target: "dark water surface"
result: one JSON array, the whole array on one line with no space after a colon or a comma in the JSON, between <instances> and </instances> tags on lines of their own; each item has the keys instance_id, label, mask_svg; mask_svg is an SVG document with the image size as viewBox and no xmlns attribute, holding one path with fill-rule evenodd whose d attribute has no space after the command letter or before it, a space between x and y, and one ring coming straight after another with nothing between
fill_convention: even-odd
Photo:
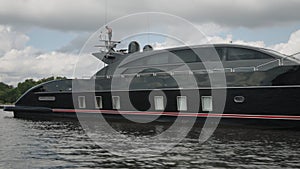
<instances>
[{"instance_id":1,"label":"dark water surface","mask_svg":"<svg viewBox=\"0 0 300 169\"><path fill-rule=\"evenodd\" d=\"M250 129L228 128L218 129L210 139L203 144L198 144L198 134L196 129L191 134L175 147L167 152L152 157L136 158L131 156L127 157L114 155L94 143L85 133L78 122L66 121L32 121L12 118L12 114L0 111L0 168L10 169L11 168L119 168L188 168L300 168L300 131ZM139 137L143 135L145 131L138 128L127 130L127 133ZM128 128L127 124L118 124L118 127ZM103 137L110 137L110 135L105 136L105 133Z\"/></svg>"}]
</instances>

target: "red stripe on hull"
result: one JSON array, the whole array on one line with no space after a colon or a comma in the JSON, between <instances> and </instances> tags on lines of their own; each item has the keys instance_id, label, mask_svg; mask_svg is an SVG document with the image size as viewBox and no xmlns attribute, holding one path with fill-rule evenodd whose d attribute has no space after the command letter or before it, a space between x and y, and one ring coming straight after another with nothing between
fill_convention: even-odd
<instances>
[{"instance_id":1,"label":"red stripe on hull","mask_svg":"<svg viewBox=\"0 0 300 169\"><path fill-rule=\"evenodd\" d=\"M181 112L183 113L175 112L148 112L130 111L126 111L106 110L94 110L74 109L52 109L53 112L57 112L57 113L61 112L68 113L93 113L112 114L118 114L123 115L121 114L128 115L156 115L173 116L192 117L212 117L231 118L237 118L256 119L274 119L293 120L300 120L300 116L279 115L259 115L239 114L226 114L206 113L189 113Z\"/></svg>"}]
</instances>

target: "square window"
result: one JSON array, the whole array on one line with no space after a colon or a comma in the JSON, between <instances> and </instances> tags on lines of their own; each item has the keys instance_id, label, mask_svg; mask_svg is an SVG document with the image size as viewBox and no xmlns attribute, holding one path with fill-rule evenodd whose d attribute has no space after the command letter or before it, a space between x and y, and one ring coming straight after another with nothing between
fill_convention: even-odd
<instances>
[{"instance_id":1,"label":"square window","mask_svg":"<svg viewBox=\"0 0 300 169\"><path fill-rule=\"evenodd\" d=\"M213 109L212 96L203 96L201 97L202 107L202 111L213 111Z\"/></svg>"},{"instance_id":2,"label":"square window","mask_svg":"<svg viewBox=\"0 0 300 169\"><path fill-rule=\"evenodd\" d=\"M95 96L95 107L99 109L100 107L100 109L103 108L102 101L102 96Z\"/></svg>"},{"instance_id":3,"label":"square window","mask_svg":"<svg viewBox=\"0 0 300 169\"><path fill-rule=\"evenodd\" d=\"M86 108L86 105L85 96L79 96L78 99L78 107L81 108Z\"/></svg>"},{"instance_id":4,"label":"square window","mask_svg":"<svg viewBox=\"0 0 300 169\"><path fill-rule=\"evenodd\" d=\"M164 110L164 101L163 96L155 96L154 98L155 110Z\"/></svg>"},{"instance_id":5,"label":"square window","mask_svg":"<svg viewBox=\"0 0 300 169\"><path fill-rule=\"evenodd\" d=\"M177 110L180 111L187 111L187 97L185 96L177 96Z\"/></svg>"},{"instance_id":6,"label":"square window","mask_svg":"<svg viewBox=\"0 0 300 169\"><path fill-rule=\"evenodd\" d=\"M112 105L113 109L120 109L120 97L118 96L112 96Z\"/></svg>"}]
</instances>

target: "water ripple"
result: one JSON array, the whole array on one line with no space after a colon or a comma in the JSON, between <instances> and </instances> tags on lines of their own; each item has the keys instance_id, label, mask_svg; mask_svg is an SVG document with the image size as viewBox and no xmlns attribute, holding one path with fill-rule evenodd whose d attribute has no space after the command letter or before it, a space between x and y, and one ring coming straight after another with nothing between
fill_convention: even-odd
<instances>
[{"instance_id":1,"label":"water ripple","mask_svg":"<svg viewBox=\"0 0 300 169\"><path fill-rule=\"evenodd\" d=\"M300 134L298 131L278 130L240 129L226 128L218 129L210 139L203 144L198 144L199 129L195 129L183 140L171 150L162 154L154 156L141 158L127 157L114 155L94 143L85 133L78 122L56 121L35 121L15 119L0 111L0 168L43 168L47 169L58 168L133 168L137 167L150 168L252 168L300 168ZM127 124L118 123L115 127L120 129L120 132L134 138L150 136L161 131L162 126L149 127L149 133L145 135L147 129L134 128ZM113 136L104 133L101 137L106 138L110 138ZM164 146L164 140L161 144L155 146ZM114 140L121 143L125 140ZM137 149L137 151L143 152L143 149Z\"/></svg>"}]
</instances>

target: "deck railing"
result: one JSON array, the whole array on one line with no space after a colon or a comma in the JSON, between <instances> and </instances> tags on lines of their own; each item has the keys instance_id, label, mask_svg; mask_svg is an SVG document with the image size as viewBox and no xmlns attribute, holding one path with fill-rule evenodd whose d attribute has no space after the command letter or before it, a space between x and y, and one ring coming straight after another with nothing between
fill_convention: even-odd
<instances>
[{"instance_id":1,"label":"deck railing","mask_svg":"<svg viewBox=\"0 0 300 169\"><path fill-rule=\"evenodd\" d=\"M94 76L94 78L106 78L119 77L123 78L137 76L135 77L152 76L159 76L168 74L172 76L175 75L183 75L202 74L214 73L223 72L225 73L230 72L248 72L261 71L265 71L275 67L285 65L285 63L283 59L277 59L257 66L243 67L228 68L218 69L205 69L193 70L175 71L163 72L145 73L131 74L127 74L108 76Z\"/></svg>"},{"instance_id":2,"label":"deck railing","mask_svg":"<svg viewBox=\"0 0 300 169\"><path fill-rule=\"evenodd\" d=\"M277 66L281 66L283 62L282 61L281 59L277 59L272 61L256 66L255 69L255 71L263 71L268 70Z\"/></svg>"}]
</instances>

